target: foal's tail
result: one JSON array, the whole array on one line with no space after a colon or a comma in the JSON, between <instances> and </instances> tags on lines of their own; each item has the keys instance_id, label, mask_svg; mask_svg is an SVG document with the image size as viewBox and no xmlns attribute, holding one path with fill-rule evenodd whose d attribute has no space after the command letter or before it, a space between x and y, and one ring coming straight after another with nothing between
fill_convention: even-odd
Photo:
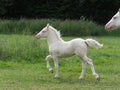
<instances>
[{"instance_id":1,"label":"foal's tail","mask_svg":"<svg viewBox=\"0 0 120 90\"><path fill-rule=\"evenodd\" d=\"M95 48L99 48L103 47L103 44L101 44L97 41L92 39L86 39L85 42L87 45Z\"/></svg>"}]
</instances>

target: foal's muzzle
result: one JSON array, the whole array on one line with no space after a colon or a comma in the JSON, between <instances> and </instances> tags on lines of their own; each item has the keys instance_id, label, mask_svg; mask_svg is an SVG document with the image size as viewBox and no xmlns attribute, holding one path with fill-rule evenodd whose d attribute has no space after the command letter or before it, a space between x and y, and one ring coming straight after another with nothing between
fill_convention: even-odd
<instances>
[{"instance_id":1,"label":"foal's muzzle","mask_svg":"<svg viewBox=\"0 0 120 90\"><path fill-rule=\"evenodd\" d=\"M39 35L36 35L35 38L38 39L42 36Z\"/></svg>"}]
</instances>

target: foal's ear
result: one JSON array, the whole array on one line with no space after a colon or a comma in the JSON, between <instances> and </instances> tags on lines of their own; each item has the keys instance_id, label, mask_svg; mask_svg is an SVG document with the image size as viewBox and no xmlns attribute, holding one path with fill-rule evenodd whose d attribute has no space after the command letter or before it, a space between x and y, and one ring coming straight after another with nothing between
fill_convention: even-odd
<instances>
[{"instance_id":1,"label":"foal's ear","mask_svg":"<svg viewBox=\"0 0 120 90\"><path fill-rule=\"evenodd\" d=\"M48 28L50 26L48 22L47 27Z\"/></svg>"}]
</instances>

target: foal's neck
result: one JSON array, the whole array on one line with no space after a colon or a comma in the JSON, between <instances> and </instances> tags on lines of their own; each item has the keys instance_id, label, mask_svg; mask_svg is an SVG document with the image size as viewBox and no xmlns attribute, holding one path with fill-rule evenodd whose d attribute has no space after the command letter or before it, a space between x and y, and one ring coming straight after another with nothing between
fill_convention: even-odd
<instances>
[{"instance_id":1,"label":"foal's neck","mask_svg":"<svg viewBox=\"0 0 120 90\"><path fill-rule=\"evenodd\" d=\"M56 33L54 30L52 30L48 33L50 34L47 36L47 41L49 45L59 41L63 41Z\"/></svg>"}]
</instances>

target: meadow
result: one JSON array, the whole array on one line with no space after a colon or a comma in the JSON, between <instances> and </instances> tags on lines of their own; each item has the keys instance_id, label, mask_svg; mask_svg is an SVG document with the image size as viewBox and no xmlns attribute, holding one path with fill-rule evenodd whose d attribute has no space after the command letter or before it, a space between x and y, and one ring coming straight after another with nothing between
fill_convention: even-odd
<instances>
[{"instance_id":1,"label":"meadow","mask_svg":"<svg viewBox=\"0 0 120 90\"><path fill-rule=\"evenodd\" d=\"M30 20L23 19L19 20L0 20L0 90L67 90L65 89L74 90L120 90L120 65L119 61L120 55L120 48L119 50L120 42L120 33L119 35L120 30L115 30L111 32L109 32L105 31L103 26L95 23L91 21L77 20L67 20L63 21L59 20L54 20L45 19L47 20L42 19ZM49 22L52 26L61 31L62 34L62 38L66 41L76 38L84 38L82 39L92 38L98 41L103 44L104 44L104 47L100 49L97 49L89 47L88 52L88 57L92 59L93 60L96 71L100 76L101 80L99 81L98 81L93 77L89 66L87 66L87 69L85 75L85 79L81 80L78 79L79 76L81 72L81 63L78 57L75 56L64 58L59 59L59 67L60 77L58 78L54 78L54 73L49 73L46 67L46 63L45 58L49 53L46 39L36 40L34 36ZM54 66L53 61L51 59L51 64L53 68Z\"/></svg>"},{"instance_id":2,"label":"meadow","mask_svg":"<svg viewBox=\"0 0 120 90\"><path fill-rule=\"evenodd\" d=\"M99 42L104 44L104 47L98 50L89 47L88 54L88 55L93 61L95 66L96 72L100 75L101 79L102 80L98 81L92 76L91 71L89 66L87 66L87 69L85 75L85 79L81 80L78 79L79 76L81 72L81 63L78 57L74 56L66 58L61 58L59 61L59 65L60 77L58 78L54 78L54 73L49 73L46 67L46 63L45 58L47 54L48 56L48 49L46 39L36 40L33 35L25 35L11 34L5 35L7 34L1 34L0 37L0 90L67 90L65 89L74 90L120 90L120 84L119 86L120 80L120 65L119 61L120 55L120 48L119 50L120 42L120 37L104 36L97 37L89 36L85 36L81 38L85 39L88 38L92 38L98 40ZM64 40L70 40L77 37L63 37ZM51 59L51 63L52 67L54 67L53 62Z\"/></svg>"}]
</instances>

